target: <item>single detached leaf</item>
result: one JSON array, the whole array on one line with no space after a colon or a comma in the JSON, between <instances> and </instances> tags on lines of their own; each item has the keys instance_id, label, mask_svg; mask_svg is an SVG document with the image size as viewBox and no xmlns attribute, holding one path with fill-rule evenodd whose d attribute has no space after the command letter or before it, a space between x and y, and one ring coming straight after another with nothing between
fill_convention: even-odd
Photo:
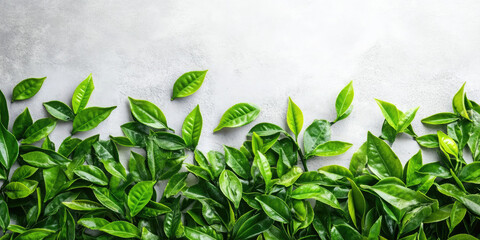
<instances>
[{"instance_id":1,"label":"single detached leaf","mask_svg":"<svg viewBox=\"0 0 480 240\"><path fill-rule=\"evenodd\" d=\"M4 124L0 124L0 164L7 169L10 169L16 160L18 156L19 150L19 148L17 140L14 135L9 132L3 125Z\"/></svg>"},{"instance_id":2,"label":"single detached leaf","mask_svg":"<svg viewBox=\"0 0 480 240\"><path fill-rule=\"evenodd\" d=\"M195 149L198 144L200 138L202 127L203 121L201 113L198 104L188 115L185 119L182 126L182 136L187 146L187 147Z\"/></svg>"},{"instance_id":3,"label":"single detached leaf","mask_svg":"<svg viewBox=\"0 0 480 240\"><path fill-rule=\"evenodd\" d=\"M9 113L6 99L2 91L0 89L0 124L3 124L4 127L8 128L9 118Z\"/></svg>"},{"instance_id":4,"label":"single detached leaf","mask_svg":"<svg viewBox=\"0 0 480 240\"><path fill-rule=\"evenodd\" d=\"M135 118L137 120L141 123L147 126L158 129L164 129L168 128L166 119L162 111L154 104L148 101L144 100L139 100L129 97L130 107L132 114Z\"/></svg>"},{"instance_id":5,"label":"single detached leaf","mask_svg":"<svg viewBox=\"0 0 480 240\"><path fill-rule=\"evenodd\" d=\"M73 127L72 134L73 134L80 131L87 131L92 129L96 127L107 118L110 114L116 107L117 106L112 106L114 107L108 107L104 108L100 107L93 107L87 108L79 112L75 118L73 122Z\"/></svg>"},{"instance_id":6,"label":"single detached leaf","mask_svg":"<svg viewBox=\"0 0 480 240\"><path fill-rule=\"evenodd\" d=\"M309 158L313 156L334 156L342 154L346 152L352 145L353 144L345 142L337 141L329 141L324 143L317 146L310 154L305 157Z\"/></svg>"},{"instance_id":7,"label":"single detached leaf","mask_svg":"<svg viewBox=\"0 0 480 240\"><path fill-rule=\"evenodd\" d=\"M176 81L173 87L173 91L172 95L171 100L173 100L180 97L186 97L196 92L201 86L208 70L204 70L206 71L196 71L188 72L184 74L179 78Z\"/></svg>"},{"instance_id":8,"label":"single detached leaf","mask_svg":"<svg viewBox=\"0 0 480 240\"><path fill-rule=\"evenodd\" d=\"M91 74L77 86L72 97L72 107L75 114L79 113L81 111L85 108L94 89L94 86L92 78L92 74Z\"/></svg>"},{"instance_id":9,"label":"single detached leaf","mask_svg":"<svg viewBox=\"0 0 480 240\"><path fill-rule=\"evenodd\" d=\"M26 109L20 114L18 116L15 120L13 124L12 131L13 135L19 140L22 139L27 128L31 126L33 123L33 121L28 108L24 108Z\"/></svg>"},{"instance_id":10,"label":"single detached leaf","mask_svg":"<svg viewBox=\"0 0 480 240\"><path fill-rule=\"evenodd\" d=\"M271 195L260 195L255 198L260 204L264 212L271 218L276 221L284 223L289 223L292 219L290 209L286 203L281 198Z\"/></svg>"},{"instance_id":11,"label":"single detached leaf","mask_svg":"<svg viewBox=\"0 0 480 240\"><path fill-rule=\"evenodd\" d=\"M303 126L303 114L300 108L292 101L290 97L289 98L287 114L287 124L292 132L293 132L296 138L298 138L298 136Z\"/></svg>"},{"instance_id":12,"label":"single detached leaf","mask_svg":"<svg viewBox=\"0 0 480 240\"><path fill-rule=\"evenodd\" d=\"M130 216L133 217L139 213L148 203L152 197L153 193L153 187L155 183L156 182L148 181L143 181L145 182L140 182L135 185L130 191L128 195L128 199L127 203L130 210Z\"/></svg>"},{"instance_id":13,"label":"single detached leaf","mask_svg":"<svg viewBox=\"0 0 480 240\"><path fill-rule=\"evenodd\" d=\"M341 90L337 97L335 104L337 115L335 122L341 119L345 118L344 115L349 113L349 109L352 103L354 95L353 82L351 81L350 83Z\"/></svg>"},{"instance_id":14,"label":"single detached leaf","mask_svg":"<svg viewBox=\"0 0 480 240\"><path fill-rule=\"evenodd\" d=\"M239 208L240 202L242 198L242 191L243 191L241 182L240 181L236 175L232 172L228 170L222 170L224 171L220 174L219 181L219 185L220 189L225 196L232 202L234 203L235 210Z\"/></svg>"},{"instance_id":15,"label":"single detached leaf","mask_svg":"<svg viewBox=\"0 0 480 240\"><path fill-rule=\"evenodd\" d=\"M223 128L227 127L231 128L243 126L250 123L256 119L260 113L260 109L256 106L248 103L238 103L228 109L222 116L220 121L218 125L214 130L214 132L221 130Z\"/></svg>"},{"instance_id":16,"label":"single detached leaf","mask_svg":"<svg viewBox=\"0 0 480 240\"><path fill-rule=\"evenodd\" d=\"M425 118L420 121L425 124L436 125L441 125L446 124L459 120L459 116L453 113L443 112L445 113L438 113Z\"/></svg>"},{"instance_id":17,"label":"single detached leaf","mask_svg":"<svg viewBox=\"0 0 480 240\"><path fill-rule=\"evenodd\" d=\"M72 121L75 117L75 115L73 111L69 106L62 102L58 101L52 101L48 102L42 103L49 114L57 119L65 121Z\"/></svg>"},{"instance_id":18,"label":"single detached leaf","mask_svg":"<svg viewBox=\"0 0 480 240\"><path fill-rule=\"evenodd\" d=\"M41 88L46 77L42 78L32 78L26 79L22 81L14 87L12 95L12 102L22 100L28 99L34 96L40 89Z\"/></svg>"},{"instance_id":19,"label":"single detached leaf","mask_svg":"<svg viewBox=\"0 0 480 240\"><path fill-rule=\"evenodd\" d=\"M73 171L76 175L85 180L99 185L104 186L108 185L108 179L104 172L99 168L95 166L91 165L82 165L80 166L79 166Z\"/></svg>"},{"instance_id":20,"label":"single detached leaf","mask_svg":"<svg viewBox=\"0 0 480 240\"><path fill-rule=\"evenodd\" d=\"M368 161L367 163L371 171L380 178L384 178L392 176L401 179L403 174L402 165L399 159L390 147L384 141L379 138L368 132L367 143L367 151Z\"/></svg>"},{"instance_id":21,"label":"single detached leaf","mask_svg":"<svg viewBox=\"0 0 480 240\"><path fill-rule=\"evenodd\" d=\"M55 129L56 125L56 120L49 118L44 118L36 121L30 126L27 128L24 134L24 138L26 138L21 142L24 144L30 144L38 141L46 137L47 136Z\"/></svg>"},{"instance_id":22,"label":"single detached leaf","mask_svg":"<svg viewBox=\"0 0 480 240\"><path fill-rule=\"evenodd\" d=\"M464 118L470 120L470 118L468 114L466 106L465 107L466 94L464 90L465 84L467 83L464 83L457 93L456 93L454 97L453 96L452 104L454 111Z\"/></svg>"},{"instance_id":23,"label":"single detached leaf","mask_svg":"<svg viewBox=\"0 0 480 240\"><path fill-rule=\"evenodd\" d=\"M97 230L99 230L114 236L121 238L140 238L141 236L140 230L134 225L128 222L122 221L116 221L108 224Z\"/></svg>"}]
</instances>

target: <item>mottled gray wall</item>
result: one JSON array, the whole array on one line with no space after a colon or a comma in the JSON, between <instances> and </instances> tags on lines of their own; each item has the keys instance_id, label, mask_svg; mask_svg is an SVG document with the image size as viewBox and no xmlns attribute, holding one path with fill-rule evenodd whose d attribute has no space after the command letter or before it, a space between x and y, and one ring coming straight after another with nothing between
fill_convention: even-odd
<instances>
[{"instance_id":1,"label":"mottled gray wall","mask_svg":"<svg viewBox=\"0 0 480 240\"><path fill-rule=\"evenodd\" d=\"M106 122L79 137L100 133L102 138L121 134L119 126L129 120L127 96L151 100L163 110L171 126L179 132L184 117L199 103L204 119L204 126L199 149L220 149L223 144L239 147L248 129L253 125L212 134L213 129L226 109L237 102L250 102L262 107L261 115L255 122L269 121L284 126L288 95L303 109L306 125L316 118L333 120L335 116L334 103L337 92L352 79L355 87L354 110L350 117L333 126L333 139L354 142L354 147L342 156L312 160L309 164L312 169L328 164L347 165L352 154L366 138L367 130L379 135L383 118L373 97L397 104L402 110L421 105L413 126L419 134L435 132L418 122L422 118L439 111L451 111L451 98L463 82L467 81L467 91L470 98L480 100L480 1L285 1L281 0L263 1L254 0L230 1L97 1L45 1L1 0L0 7L0 86L9 99L14 85L21 80L30 77L48 77L41 91L31 100L13 103L10 108L13 119L28 105L35 119L47 116L40 103L53 99L69 102L75 86L92 72L96 88L88 106L118 106ZM201 89L191 97L170 101L171 88L176 78L186 71L210 69ZM417 144L408 137L402 136L393 146L403 163L418 150ZM71 131L71 123L60 123L51 137L58 145ZM426 161L436 160L432 152L426 152Z\"/></svg>"}]
</instances>

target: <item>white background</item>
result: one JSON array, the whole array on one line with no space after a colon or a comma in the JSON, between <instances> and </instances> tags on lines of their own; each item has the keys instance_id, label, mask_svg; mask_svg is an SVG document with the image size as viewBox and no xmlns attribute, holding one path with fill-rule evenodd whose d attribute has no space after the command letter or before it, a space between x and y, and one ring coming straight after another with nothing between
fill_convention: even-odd
<instances>
[{"instance_id":1,"label":"white background","mask_svg":"<svg viewBox=\"0 0 480 240\"><path fill-rule=\"evenodd\" d=\"M10 124L25 107L29 107L35 120L47 116L41 104L46 101L59 100L69 103L74 89L88 74L93 73L95 88L88 106L118 106L107 120L94 130L74 136L83 138L100 132L103 140L110 135L121 135L120 125L130 120L127 96L149 100L158 105L166 115L169 125L179 132L184 118L196 105L200 105L204 123L199 150L221 150L223 144L239 147L249 129L256 123L267 121L286 127L285 118L289 95L303 111L305 120L304 129L315 119L333 120L335 116L334 102L337 94L349 81L353 80L355 93L353 114L333 127L333 139L351 142L355 145L344 155L337 157L312 159L308 164L312 170L331 163L347 166L351 156L366 138L367 130L379 136L383 117L373 98L378 98L396 104L402 111L421 105L413 125L419 135L434 132L438 129L422 126L420 119L440 111L451 111L451 99L463 82L467 82L466 88L469 99L478 100L480 96L480 1L285 1L281 0L263 1L254 0L230 1L95 1L17 1L0 1L0 87L10 100L13 87L24 78L48 76L39 94L29 100L10 104ZM263 109L254 124L211 134L224 111L239 101L254 103ZM173 83L183 72L209 69L204 85L197 93L187 98L170 101ZM399 136L393 147L404 164L420 148L409 136ZM60 123L50 137L58 146L71 130L71 123ZM433 151L425 151L424 161L428 162L437 160ZM121 157L125 159L129 156L125 152Z\"/></svg>"}]
</instances>

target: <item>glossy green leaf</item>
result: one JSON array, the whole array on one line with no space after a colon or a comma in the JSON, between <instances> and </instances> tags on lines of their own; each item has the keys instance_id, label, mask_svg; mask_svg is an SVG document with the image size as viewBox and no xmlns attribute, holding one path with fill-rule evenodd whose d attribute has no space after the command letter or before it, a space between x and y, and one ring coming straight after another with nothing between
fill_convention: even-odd
<instances>
[{"instance_id":1,"label":"glossy green leaf","mask_svg":"<svg viewBox=\"0 0 480 240\"><path fill-rule=\"evenodd\" d=\"M300 199L298 200L307 199L314 199L330 206L334 208L340 209L340 207L339 203L337 199L331 192L324 188L318 185L312 184L305 184L295 189L292 193L291 197L294 199Z\"/></svg>"},{"instance_id":2,"label":"glossy green leaf","mask_svg":"<svg viewBox=\"0 0 480 240\"><path fill-rule=\"evenodd\" d=\"M108 179L104 172L99 168L95 166L91 165L81 165L76 168L73 172L79 177L85 180L99 185L104 186L108 185Z\"/></svg>"},{"instance_id":3,"label":"glossy green leaf","mask_svg":"<svg viewBox=\"0 0 480 240\"><path fill-rule=\"evenodd\" d=\"M34 229L30 229L22 233L15 238L15 240L39 240L44 239L48 236L56 232L54 231L49 229L39 228L32 228Z\"/></svg>"},{"instance_id":4,"label":"glossy green leaf","mask_svg":"<svg viewBox=\"0 0 480 240\"><path fill-rule=\"evenodd\" d=\"M314 122L309 126L306 129L303 136L304 151L305 151L307 155L311 154L318 146L329 141L330 141L331 136L331 132L330 123L326 120L314 120Z\"/></svg>"},{"instance_id":5,"label":"glossy green leaf","mask_svg":"<svg viewBox=\"0 0 480 240\"><path fill-rule=\"evenodd\" d=\"M182 127L182 136L184 140L187 147L195 149L198 144L200 138L203 122L202 116L198 104L187 116L184 121Z\"/></svg>"},{"instance_id":6,"label":"glossy green leaf","mask_svg":"<svg viewBox=\"0 0 480 240\"><path fill-rule=\"evenodd\" d=\"M134 225L128 222L122 221L115 221L105 225L99 229L97 229L101 231L120 238L140 238L141 234L139 229Z\"/></svg>"},{"instance_id":7,"label":"glossy green leaf","mask_svg":"<svg viewBox=\"0 0 480 240\"><path fill-rule=\"evenodd\" d=\"M375 100L380 108L385 119L389 124L391 126L395 129L398 130L397 128L401 117L399 111L396 106L390 103L377 99L375 99Z\"/></svg>"},{"instance_id":8,"label":"glossy green leaf","mask_svg":"<svg viewBox=\"0 0 480 240\"><path fill-rule=\"evenodd\" d=\"M40 89L41 88L46 77L42 78L29 78L22 81L15 86L13 90L12 97L12 102L22 100L28 99L34 96Z\"/></svg>"},{"instance_id":9,"label":"glossy green leaf","mask_svg":"<svg viewBox=\"0 0 480 240\"><path fill-rule=\"evenodd\" d=\"M368 146L367 142L366 142L361 145L361 146L352 156L351 160L350 161L349 169L355 176L361 174L361 173L365 168L367 161L367 151Z\"/></svg>"},{"instance_id":10,"label":"glossy green leaf","mask_svg":"<svg viewBox=\"0 0 480 240\"><path fill-rule=\"evenodd\" d=\"M67 179L61 167L57 166L58 167L47 168L49 169L43 169L43 175L45 187L45 193L44 202L46 202L54 197L61 191L62 191L64 187L67 180Z\"/></svg>"},{"instance_id":11,"label":"glossy green leaf","mask_svg":"<svg viewBox=\"0 0 480 240\"><path fill-rule=\"evenodd\" d=\"M201 86L205 78L206 74L208 70L204 70L206 71L194 71L188 72L184 74L177 79L173 87L173 91L172 95L171 100L182 97L186 97L196 92Z\"/></svg>"},{"instance_id":12,"label":"glossy green leaf","mask_svg":"<svg viewBox=\"0 0 480 240\"><path fill-rule=\"evenodd\" d=\"M462 169L458 175L458 178L463 182L467 182L471 183L480 184L480 162L474 162L467 165Z\"/></svg>"},{"instance_id":13,"label":"glossy green leaf","mask_svg":"<svg viewBox=\"0 0 480 240\"><path fill-rule=\"evenodd\" d=\"M183 139L177 135L171 133L165 132L156 132L152 137L152 138L157 145L161 148L167 150L181 150L186 148L186 145Z\"/></svg>"},{"instance_id":14,"label":"glossy green leaf","mask_svg":"<svg viewBox=\"0 0 480 240\"><path fill-rule=\"evenodd\" d=\"M299 137L298 136L303 126L304 119L303 118L303 114L300 108L292 101L290 97L289 98L287 114L287 124L289 128L294 134L297 139Z\"/></svg>"},{"instance_id":15,"label":"glossy green leaf","mask_svg":"<svg viewBox=\"0 0 480 240\"><path fill-rule=\"evenodd\" d=\"M263 178L265 183L266 189L267 190L270 188L271 184L272 175L271 168L267 159L262 153L258 152L257 151L254 162L256 166L259 170Z\"/></svg>"},{"instance_id":16,"label":"glossy green leaf","mask_svg":"<svg viewBox=\"0 0 480 240\"><path fill-rule=\"evenodd\" d=\"M479 239L471 235L467 234L458 234L448 238L448 240L477 240Z\"/></svg>"},{"instance_id":17,"label":"glossy green leaf","mask_svg":"<svg viewBox=\"0 0 480 240\"><path fill-rule=\"evenodd\" d=\"M225 196L234 204L235 210L239 207L241 199L242 199L242 191L243 191L241 182L240 181L236 175L232 172L228 170L223 170L219 178L219 185L220 189Z\"/></svg>"},{"instance_id":18,"label":"glossy green leaf","mask_svg":"<svg viewBox=\"0 0 480 240\"><path fill-rule=\"evenodd\" d=\"M255 236L269 229L272 225L274 221L265 214L256 214L256 215L252 212L248 212L240 217L236 222L233 230L235 239L242 240L250 239Z\"/></svg>"},{"instance_id":19,"label":"glossy green leaf","mask_svg":"<svg viewBox=\"0 0 480 240\"><path fill-rule=\"evenodd\" d=\"M472 212L477 215L480 215L480 195L478 194L467 194L462 191L455 186L455 185L449 183L445 183L447 184L437 185L437 187L438 191L443 194L447 196L451 197L457 200L461 203L468 209Z\"/></svg>"},{"instance_id":20,"label":"glossy green leaf","mask_svg":"<svg viewBox=\"0 0 480 240\"><path fill-rule=\"evenodd\" d=\"M446 124L459 120L459 116L453 113L444 112L442 113L438 113L425 118L420 121L425 124L436 125L441 125Z\"/></svg>"},{"instance_id":21,"label":"glossy green leaf","mask_svg":"<svg viewBox=\"0 0 480 240\"><path fill-rule=\"evenodd\" d=\"M447 225L450 230L450 233L453 232L453 231L457 225L461 223L466 214L467 210L460 202L456 201L455 202L452 207L449 220L447 221Z\"/></svg>"},{"instance_id":22,"label":"glossy green leaf","mask_svg":"<svg viewBox=\"0 0 480 240\"><path fill-rule=\"evenodd\" d=\"M11 181L20 181L28 178L34 174L39 169L28 165L23 165L16 169L11 178Z\"/></svg>"},{"instance_id":23,"label":"glossy green leaf","mask_svg":"<svg viewBox=\"0 0 480 240\"><path fill-rule=\"evenodd\" d=\"M153 187L155 183L156 182L147 181L143 181L145 182L140 182L136 184L132 188L128 194L128 198L127 203L130 210L130 216L133 217L136 215L145 207L152 197L153 193Z\"/></svg>"},{"instance_id":24,"label":"glossy green leaf","mask_svg":"<svg viewBox=\"0 0 480 240\"><path fill-rule=\"evenodd\" d=\"M137 216L150 218L154 217L158 217L158 216L172 211L169 207L161 203L156 202L152 201L149 201L149 202L141 211Z\"/></svg>"},{"instance_id":25,"label":"glossy green leaf","mask_svg":"<svg viewBox=\"0 0 480 240\"><path fill-rule=\"evenodd\" d=\"M48 118L44 118L36 121L30 126L27 128L24 134L24 138L26 138L21 142L24 144L30 144L38 141L44 138L50 134L55 128L56 126L56 122L54 119Z\"/></svg>"},{"instance_id":26,"label":"glossy green leaf","mask_svg":"<svg viewBox=\"0 0 480 240\"><path fill-rule=\"evenodd\" d=\"M111 191L106 188L98 187L92 187L93 192L97 200L105 207L110 210L119 214L124 214L123 203L121 203L109 192Z\"/></svg>"},{"instance_id":27,"label":"glossy green leaf","mask_svg":"<svg viewBox=\"0 0 480 240\"><path fill-rule=\"evenodd\" d=\"M329 156L336 156L344 153L353 145L350 143L338 141L329 141L324 143L317 146L310 154L305 157L309 158L313 156L320 156L324 157Z\"/></svg>"},{"instance_id":28,"label":"glossy green leaf","mask_svg":"<svg viewBox=\"0 0 480 240\"><path fill-rule=\"evenodd\" d=\"M21 156L24 161L33 166L39 168L49 168L54 167L58 165L49 155L43 152L37 151L33 151L22 155Z\"/></svg>"},{"instance_id":29,"label":"glossy green leaf","mask_svg":"<svg viewBox=\"0 0 480 240\"><path fill-rule=\"evenodd\" d=\"M104 208L101 204L88 200L73 200L70 202L62 202L62 204L69 208L73 210L82 211L93 211L105 209Z\"/></svg>"},{"instance_id":30,"label":"glossy green leaf","mask_svg":"<svg viewBox=\"0 0 480 240\"><path fill-rule=\"evenodd\" d=\"M466 95L465 90L464 92L465 82L453 98L452 103L452 104L454 111L464 118L470 120L470 118L468 114L467 109L465 105Z\"/></svg>"},{"instance_id":31,"label":"glossy green leaf","mask_svg":"<svg viewBox=\"0 0 480 240\"><path fill-rule=\"evenodd\" d=\"M225 159L226 165L228 165L236 174L242 178L247 179L251 178L250 177L250 171L251 169L250 164L248 160L244 154L239 150L236 149L232 147L226 146L224 144Z\"/></svg>"},{"instance_id":32,"label":"glossy green leaf","mask_svg":"<svg viewBox=\"0 0 480 240\"><path fill-rule=\"evenodd\" d=\"M353 83L352 81L348 84L341 90L336 99L335 106L337 114L337 116L335 122L346 117L347 116L343 117L352 110L350 110L354 95Z\"/></svg>"},{"instance_id":33,"label":"glossy green leaf","mask_svg":"<svg viewBox=\"0 0 480 240\"><path fill-rule=\"evenodd\" d=\"M452 155L457 156L459 151L457 143L449 136L444 133L441 131L437 131L437 134L440 147L444 152Z\"/></svg>"},{"instance_id":34,"label":"glossy green leaf","mask_svg":"<svg viewBox=\"0 0 480 240\"><path fill-rule=\"evenodd\" d=\"M197 227L193 228L189 227L185 227L185 237L186 237L190 240L221 240L224 238L212 228L210 227Z\"/></svg>"},{"instance_id":35,"label":"glossy green leaf","mask_svg":"<svg viewBox=\"0 0 480 240\"><path fill-rule=\"evenodd\" d=\"M4 124L0 124L0 164L6 168L6 169L10 169L15 162L18 156L19 150L18 144L17 140L14 135L9 132L3 125Z\"/></svg>"},{"instance_id":36,"label":"glossy green leaf","mask_svg":"<svg viewBox=\"0 0 480 240\"><path fill-rule=\"evenodd\" d=\"M13 134L18 140L23 138L24 136L25 131L33 124L33 121L28 108L25 108L25 109L22 113L18 115L13 124L12 131Z\"/></svg>"},{"instance_id":37,"label":"glossy green leaf","mask_svg":"<svg viewBox=\"0 0 480 240\"><path fill-rule=\"evenodd\" d=\"M129 140L137 147L144 147L146 146L146 142L149 135L149 127L137 122L128 122L130 123L123 124L121 127L122 131Z\"/></svg>"},{"instance_id":38,"label":"glossy green leaf","mask_svg":"<svg viewBox=\"0 0 480 240\"><path fill-rule=\"evenodd\" d=\"M259 202L264 212L271 218L276 221L284 223L288 223L290 222L292 218L291 214L290 209L286 203L281 199L278 197L271 195L260 195L262 196L257 196L255 199Z\"/></svg>"},{"instance_id":39,"label":"glossy green leaf","mask_svg":"<svg viewBox=\"0 0 480 240\"><path fill-rule=\"evenodd\" d=\"M135 118L137 120L141 123L147 126L158 129L164 129L168 128L166 119L162 111L154 104L148 101L144 100L139 100L129 97L130 107L132 114Z\"/></svg>"},{"instance_id":40,"label":"glossy green leaf","mask_svg":"<svg viewBox=\"0 0 480 240\"><path fill-rule=\"evenodd\" d=\"M83 218L79 219L77 223L80 225L92 230L98 230L104 226L110 223L110 222L103 218L91 217L87 217L89 218Z\"/></svg>"},{"instance_id":41,"label":"glossy green leaf","mask_svg":"<svg viewBox=\"0 0 480 240\"><path fill-rule=\"evenodd\" d=\"M92 129L98 126L102 122L107 119L110 114L117 106L109 107L104 108L100 107L92 107L84 109L78 113L73 122L72 134L82 131L87 131Z\"/></svg>"},{"instance_id":42,"label":"glossy green leaf","mask_svg":"<svg viewBox=\"0 0 480 240\"><path fill-rule=\"evenodd\" d=\"M280 177L278 182L275 183L278 185L282 185L286 187L288 187L294 184L298 178L302 175L303 171L300 167L296 166L293 166L290 170Z\"/></svg>"},{"instance_id":43,"label":"glossy green leaf","mask_svg":"<svg viewBox=\"0 0 480 240\"><path fill-rule=\"evenodd\" d=\"M188 172L181 172L172 176L169 180L164 190L164 195L167 199L168 198L177 194L187 186L186 181L188 174Z\"/></svg>"},{"instance_id":44,"label":"glossy green leaf","mask_svg":"<svg viewBox=\"0 0 480 240\"><path fill-rule=\"evenodd\" d=\"M43 105L49 114L55 118L61 120L66 121L70 121L74 119L75 115L73 111L69 106L62 102L58 101L49 101L51 102L47 102L43 103Z\"/></svg>"},{"instance_id":45,"label":"glossy green leaf","mask_svg":"<svg viewBox=\"0 0 480 240\"><path fill-rule=\"evenodd\" d=\"M85 108L94 89L93 79L92 78L92 74L91 74L77 86L72 97L72 108L75 114L77 114Z\"/></svg>"},{"instance_id":46,"label":"glossy green leaf","mask_svg":"<svg viewBox=\"0 0 480 240\"><path fill-rule=\"evenodd\" d=\"M367 151L368 161L367 163L370 170L377 176L381 178L392 177L402 178L403 173L402 169L402 165L399 159L389 146L382 140L372 134L373 133L368 132L367 143Z\"/></svg>"},{"instance_id":47,"label":"glossy green leaf","mask_svg":"<svg viewBox=\"0 0 480 240\"><path fill-rule=\"evenodd\" d=\"M2 91L0 89L0 124L1 124L7 128L8 128L9 118L9 112L6 99Z\"/></svg>"},{"instance_id":48,"label":"glossy green leaf","mask_svg":"<svg viewBox=\"0 0 480 240\"><path fill-rule=\"evenodd\" d=\"M396 127L397 132L405 132L410 125L413 120L415 116L417 111L418 111L419 107L414 108L410 109L404 113L401 112L399 113L400 117L397 128Z\"/></svg>"},{"instance_id":49,"label":"glossy green leaf","mask_svg":"<svg viewBox=\"0 0 480 240\"><path fill-rule=\"evenodd\" d=\"M430 134L422 136L415 138L415 139L420 146L428 148L437 148L440 146L439 143L437 134Z\"/></svg>"},{"instance_id":50,"label":"glossy green leaf","mask_svg":"<svg viewBox=\"0 0 480 240\"><path fill-rule=\"evenodd\" d=\"M2 199L0 199L0 227L4 233L10 223L10 218L8 206L6 202Z\"/></svg>"},{"instance_id":51,"label":"glossy green leaf","mask_svg":"<svg viewBox=\"0 0 480 240\"><path fill-rule=\"evenodd\" d=\"M260 109L256 106L248 103L238 103L228 109L222 116L218 125L214 130L214 132L218 131L226 127L231 128L243 126L250 123L256 119L260 113Z\"/></svg>"},{"instance_id":52,"label":"glossy green leaf","mask_svg":"<svg viewBox=\"0 0 480 240\"><path fill-rule=\"evenodd\" d=\"M4 191L9 198L13 199L17 199L24 198L28 196L34 192L38 184L38 182L33 180L22 180L24 181L15 182L11 182L6 185Z\"/></svg>"}]
</instances>

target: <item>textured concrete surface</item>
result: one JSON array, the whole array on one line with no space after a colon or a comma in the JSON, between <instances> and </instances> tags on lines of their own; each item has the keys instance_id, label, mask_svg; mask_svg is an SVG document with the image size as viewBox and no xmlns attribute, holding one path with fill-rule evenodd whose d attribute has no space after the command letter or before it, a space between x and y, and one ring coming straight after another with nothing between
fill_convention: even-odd
<instances>
[{"instance_id":1,"label":"textured concrete surface","mask_svg":"<svg viewBox=\"0 0 480 240\"><path fill-rule=\"evenodd\" d=\"M436 129L423 127L419 119L441 111L451 111L451 99L463 82L467 82L466 90L470 98L480 100L480 1L252 1L92 1L42 1L0 1L0 87L10 99L13 86L24 78L48 76L41 91L32 99L11 104L11 122L25 107L29 107L35 120L47 115L40 103L51 100L70 102L74 87L92 72L96 88L88 106L119 106L109 118L96 129L77 135L82 138L99 132L104 140L110 135L121 135L120 125L130 119L126 96L153 101L163 110L171 127L179 131L184 118L198 103L205 120L199 148L220 150L223 144L239 147L252 124L245 127L212 133L223 112L237 102L251 102L261 107L262 111L255 123L269 121L286 127L285 118L288 95L300 106L304 113L306 127L315 119L335 119L334 103L337 94L350 80L354 81L355 94L353 114L333 127L333 139L353 142L354 147L341 157L311 159L309 166L313 169L329 164L347 165L352 154L366 138L367 130L379 135L383 118L373 98L377 98L394 103L402 110L417 106L421 106L413 125L418 134L433 133ZM185 71L210 69L201 89L189 98L169 101L173 83ZM402 161L406 162L419 148L410 137L400 136L393 146ZM58 145L71 131L71 123L60 123L50 138ZM433 152L425 151L425 161L436 160Z\"/></svg>"}]
</instances>

